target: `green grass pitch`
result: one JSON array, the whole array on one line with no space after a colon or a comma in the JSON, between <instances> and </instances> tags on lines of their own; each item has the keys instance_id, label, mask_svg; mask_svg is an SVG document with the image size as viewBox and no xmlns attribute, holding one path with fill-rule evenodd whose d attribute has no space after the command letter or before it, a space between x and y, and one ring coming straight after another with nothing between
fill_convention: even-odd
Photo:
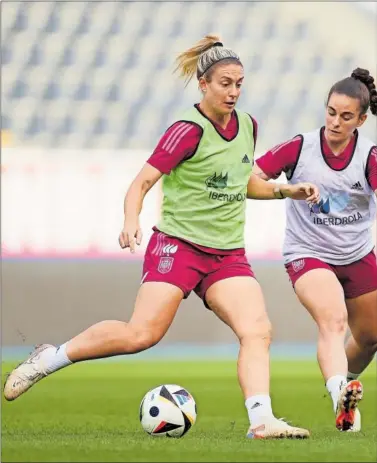
<instances>
[{"instance_id":1,"label":"green grass pitch","mask_svg":"<svg viewBox=\"0 0 377 463\"><path fill-rule=\"evenodd\" d=\"M81 461L102 462L255 462L310 462L329 462L376 461L377 449L377 401L376 364L371 365L362 377L365 393L360 408L362 416L362 433L342 433L336 430L330 400L326 393L316 361L273 361L271 393L276 416L285 417L293 423L311 429L311 438L307 440L247 440L245 436L248 426L248 419L237 380L235 361L172 361L129 359L122 361L98 361L79 364L58 372L35 386L26 394L13 402L2 401L2 462L77 462ZM198 419L193 428L181 439L151 437L142 430L138 416L140 401L147 390L164 383L176 383L188 389L197 401ZM14 364L2 363L3 376Z\"/></svg>"}]
</instances>

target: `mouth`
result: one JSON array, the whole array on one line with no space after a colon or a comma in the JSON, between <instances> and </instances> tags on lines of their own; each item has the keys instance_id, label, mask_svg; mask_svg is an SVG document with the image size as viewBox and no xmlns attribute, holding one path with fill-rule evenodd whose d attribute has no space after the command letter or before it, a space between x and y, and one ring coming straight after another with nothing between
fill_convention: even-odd
<instances>
[{"instance_id":1,"label":"mouth","mask_svg":"<svg viewBox=\"0 0 377 463\"><path fill-rule=\"evenodd\" d=\"M225 102L225 105L230 108L233 108L235 106L235 102Z\"/></svg>"},{"instance_id":2,"label":"mouth","mask_svg":"<svg viewBox=\"0 0 377 463\"><path fill-rule=\"evenodd\" d=\"M339 135L340 133L341 132L331 129L330 128L330 132L336 135Z\"/></svg>"}]
</instances>

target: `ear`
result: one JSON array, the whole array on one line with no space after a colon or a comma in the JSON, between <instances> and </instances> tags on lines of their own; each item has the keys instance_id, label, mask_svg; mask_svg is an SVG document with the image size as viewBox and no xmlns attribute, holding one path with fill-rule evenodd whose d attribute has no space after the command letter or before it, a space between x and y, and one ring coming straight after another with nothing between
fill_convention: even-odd
<instances>
[{"instance_id":1,"label":"ear","mask_svg":"<svg viewBox=\"0 0 377 463\"><path fill-rule=\"evenodd\" d=\"M359 119L357 126L358 127L362 126L366 120L368 116L366 115L368 114L364 114L360 116Z\"/></svg>"},{"instance_id":2,"label":"ear","mask_svg":"<svg viewBox=\"0 0 377 463\"><path fill-rule=\"evenodd\" d=\"M203 78L205 77L200 77L199 80L198 85L199 83L199 89L204 93L206 92L207 88L207 83L205 79Z\"/></svg>"}]
</instances>

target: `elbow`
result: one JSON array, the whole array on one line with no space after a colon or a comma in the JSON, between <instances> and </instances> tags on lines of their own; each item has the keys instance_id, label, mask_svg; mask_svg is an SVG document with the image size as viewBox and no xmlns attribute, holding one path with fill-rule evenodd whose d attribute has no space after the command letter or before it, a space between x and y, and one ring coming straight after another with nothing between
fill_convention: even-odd
<instances>
[{"instance_id":1,"label":"elbow","mask_svg":"<svg viewBox=\"0 0 377 463\"><path fill-rule=\"evenodd\" d=\"M144 195L151 189L154 184L150 179L146 179L142 181L141 184L140 188L143 195Z\"/></svg>"},{"instance_id":2,"label":"elbow","mask_svg":"<svg viewBox=\"0 0 377 463\"><path fill-rule=\"evenodd\" d=\"M147 180L143 180L135 179L131 184L128 189L126 193L126 200L129 200L129 198L134 198L139 197L144 198L146 194L149 190L151 187L151 183Z\"/></svg>"},{"instance_id":3,"label":"elbow","mask_svg":"<svg viewBox=\"0 0 377 463\"><path fill-rule=\"evenodd\" d=\"M133 192L138 192L143 194L143 196L148 192L153 185L153 183L148 179L138 179L136 178L132 183L129 189L135 191Z\"/></svg>"},{"instance_id":4,"label":"elbow","mask_svg":"<svg viewBox=\"0 0 377 463\"><path fill-rule=\"evenodd\" d=\"M247 189L247 193L246 195L247 199L254 199L258 197L258 192L256 188L249 188Z\"/></svg>"}]
</instances>

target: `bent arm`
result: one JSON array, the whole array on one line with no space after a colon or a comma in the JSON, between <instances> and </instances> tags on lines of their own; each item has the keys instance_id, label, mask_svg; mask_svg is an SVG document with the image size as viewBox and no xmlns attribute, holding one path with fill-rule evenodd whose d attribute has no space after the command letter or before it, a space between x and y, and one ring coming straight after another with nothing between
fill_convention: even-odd
<instances>
[{"instance_id":1,"label":"bent arm","mask_svg":"<svg viewBox=\"0 0 377 463\"><path fill-rule=\"evenodd\" d=\"M141 211L144 198L147 193L161 177L163 174L159 170L147 163L146 163L131 184L125 196L124 203L124 211L125 221L132 222L137 222L139 216Z\"/></svg>"},{"instance_id":2,"label":"bent arm","mask_svg":"<svg viewBox=\"0 0 377 463\"><path fill-rule=\"evenodd\" d=\"M250 177L248 182L247 189L247 199L258 199L262 200L277 199L283 199L288 196L288 193L290 189L290 185L281 184L267 181L268 177L261 171L261 173L266 177L266 181L261 175L255 174L253 168L253 172Z\"/></svg>"},{"instance_id":3,"label":"bent arm","mask_svg":"<svg viewBox=\"0 0 377 463\"><path fill-rule=\"evenodd\" d=\"M282 199L289 196L292 188L286 184L270 183L266 182L271 179L275 179L279 177L283 171L285 172L289 170L296 164L301 148L301 137L295 137L295 138L274 147L256 161L253 167L253 171L248 183L248 190L247 197L251 199Z\"/></svg>"},{"instance_id":4,"label":"bent arm","mask_svg":"<svg viewBox=\"0 0 377 463\"><path fill-rule=\"evenodd\" d=\"M255 163L253 167L252 174L253 174L262 179L266 181L270 180L271 177L266 174L258 165L258 164Z\"/></svg>"},{"instance_id":5,"label":"bent arm","mask_svg":"<svg viewBox=\"0 0 377 463\"><path fill-rule=\"evenodd\" d=\"M146 194L161 177L164 174L169 175L174 168L195 152L202 136L202 129L194 124L178 121L168 128L168 129L161 138L154 151L129 188L124 201L124 209L125 219L134 223L137 221L141 211L144 198Z\"/></svg>"}]
</instances>

